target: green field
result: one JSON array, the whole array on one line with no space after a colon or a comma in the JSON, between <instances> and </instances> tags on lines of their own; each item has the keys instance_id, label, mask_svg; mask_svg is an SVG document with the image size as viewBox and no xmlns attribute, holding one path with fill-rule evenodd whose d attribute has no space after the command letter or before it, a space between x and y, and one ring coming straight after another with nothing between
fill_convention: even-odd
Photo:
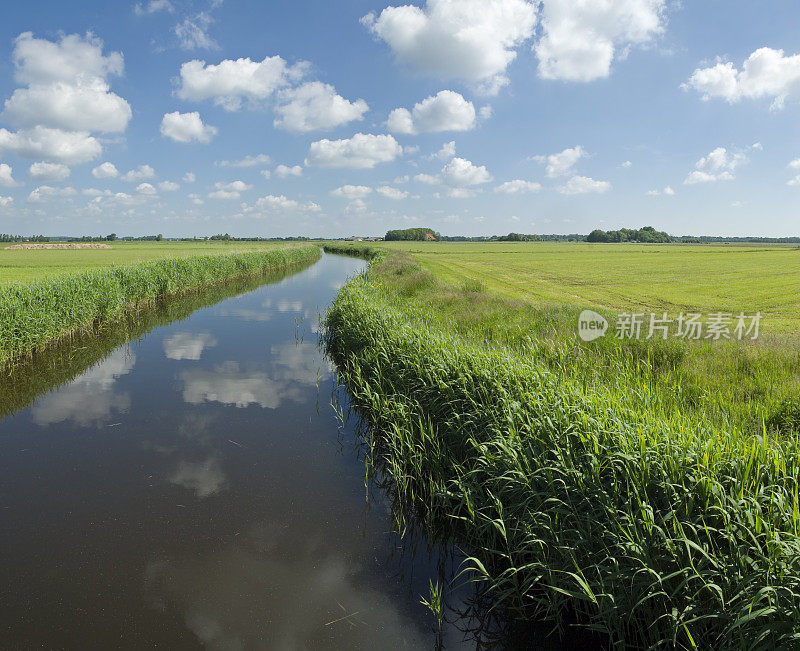
<instances>
[{"instance_id":1,"label":"green field","mask_svg":"<svg viewBox=\"0 0 800 651\"><path fill-rule=\"evenodd\" d=\"M428 535L470 549L473 575L492 589L492 603L530 621L545 619L562 628L581 624L610 637L610 647L705 649L796 648L800 638L800 357L792 335L753 342L621 341L606 337L585 345L575 335L576 316L587 301L611 310L632 304L710 309L765 309L752 301L744 277L731 289L713 279L736 279L745 269L758 273L755 291L771 301L769 314L782 315L787 325L798 315L779 301L796 304L797 250L559 245L398 245L335 247L371 259L370 271L345 285L327 316L327 345L362 423L363 455L390 492L399 531L421 520ZM768 290L772 262L796 269L777 281L774 297ZM529 303L481 291L480 286L511 296L532 298ZM651 287L665 268L674 282ZM538 287L528 295L526 276ZM594 270L588 282L580 269Z\"/></svg>"},{"instance_id":2,"label":"green field","mask_svg":"<svg viewBox=\"0 0 800 651\"><path fill-rule=\"evenodd\" d=\"M110 243L111 249L41 250L12 250L5 248L11 244L0 244L0 286L83 270L88 268L127 264L169 257L179 257L240 251L268 250L282 245L282 243L260 242L168 242L118 242Z\"/></svg>"},{"instance_id":3,"label":"green field","mask_svg":"<svg viewBox=\"0 0 800 651\"><path fill-rule=\"evenodd\" d=\"M488 292L538 304L567 304L616 312L631 311L678 314L682 311L742 313L753 314L761 310L765 332L800 332L800 248L784 246L662 245L559 243L462 243L388 242L380 245L411 253L423 267L441 280L460 286L467 280L480 282Z\"/></svg>"}]
</instances>

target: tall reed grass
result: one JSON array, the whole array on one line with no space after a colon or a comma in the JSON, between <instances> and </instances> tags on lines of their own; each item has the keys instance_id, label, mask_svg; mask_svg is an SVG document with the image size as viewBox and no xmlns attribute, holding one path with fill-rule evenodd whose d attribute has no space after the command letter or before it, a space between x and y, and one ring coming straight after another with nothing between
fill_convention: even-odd
<instances>
[{"instance_id":1,"label":"tall reed grass","mask_svg":"<svg viewBox=\"0 0 800 651\"><path fill-rule=\"evenodd\" d=\"M800 435L795 430L751 432L734 424L723 426L702 417L702 410L683 412L665 401L661 389L636 370L621 364L611 372L585 366L580 374L568 364L569 351L563 350L566 374L549 362L556 352L532 336L523 343L493 337L492 325L470 316L476 293L443 287L410 260L382 252L368 271L344 286L326 317L327 346L366 426L365 445L371 450L370 461L390 478L397 499L435 535L456 540L470 551L471 576L490 585L499 605L523 618L549 619L561 625L572 621L607 636L619 648L790 649L800 645ZM360 256L375 257L373 251L361 249Z\"/></svg>"},{"instance_id":2,"label":"tall reed grass","mask_svg":"<svg viewBox=\"0 0 800 651\"><path fill-rule=\"evenodd\" d=\"M316 260L321 255L318 247L309 245L260 251L161 259L133 264L89 269L78 273L11 285L0 289L0 368L18 358L57 341L78 330L119 316L125 309L170 295L199 289L230 279L250 276Z\"/></svg>"}]
</instances>

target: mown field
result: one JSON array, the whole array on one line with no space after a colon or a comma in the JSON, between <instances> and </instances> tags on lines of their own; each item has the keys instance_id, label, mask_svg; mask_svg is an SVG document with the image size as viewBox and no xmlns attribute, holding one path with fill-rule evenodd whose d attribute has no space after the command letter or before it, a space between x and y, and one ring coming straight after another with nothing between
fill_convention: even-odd
<instances>
[{"instance_id":1,"label":"mown field","mask_svg":"<svg viewBox=\"0 0 800 651\"><path fill-rule=\"evenodd\" d=\"M4 248L12 245L0 243L0 286L79 271L89 268L127 264L170 257L181 257L239 251L261 251L271 249L284 244L267 242L112 242L109 249L45 250L11 250Z\"/></svg>"},{"instance_id":2,"label":"mown field","mask_svg":"<svg viewBox=\"0 0 800 651\"><path fill-rule=\"evenodd\" d=\"M468 280L481 283L488 292L541 305L566 304L615 312L632 311L678 314L682 311L747 313L762 311L764 331L800 333L800 248L792 246L660 245L564 243L461 243L387 242L380 245L411 253L424 268L443 281L459 286Z\"/></svg>"}]
</instances>

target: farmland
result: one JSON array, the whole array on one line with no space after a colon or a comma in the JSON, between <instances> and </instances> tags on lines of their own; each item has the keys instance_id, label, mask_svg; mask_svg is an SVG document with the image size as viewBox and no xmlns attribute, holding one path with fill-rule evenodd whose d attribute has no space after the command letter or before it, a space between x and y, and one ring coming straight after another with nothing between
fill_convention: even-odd
<instances>
[{"instance_id":1,"label":"farmland","mask_svg":"<svg viewBox=\"0 0 800 651\"><path fill-rule=\"evenodd\" d=\"M791 309L780 306L796 273L781 276L797 251L765 248L757 265L743 249L667 249L647 277L653 282L661 270L699 291L670 288L663 303L648 282L636 277L655 263L641 263L649 247L571 248L567 245L479 246L438 244L349 248L372 259L370 272L345 286L328 315L328 346L364 422L364 451L371 465L389 477L399 527L420 516L431 536L453 537L472 551L471 566L504 605L523 619L546 618L565 626L576 619L620 644L636 647L723 648L777 647L793 645L800 608L800 580L797 485L800 360L793 342ZM727 289L713 277L735 277L746 269L763 273L754 289L770 301L764 311L782 317L780 333L761 342L601 341L582 346L575 336L576 317L583 301L607 310L631 306L717 308L718 292L725 292L725 307L758 308L743 281ZM551 272L533 291L544 300L525 302L493 294L523 295L533 267ZM768 290L769 267L783 260L779 289ZM605 284L602 268L578 283L587 264L612 270ZM553 261L536 255L551 250ZM512 271L519 264L527 280Z\"/></svg>"},{"instance_id":2,"label":"farmland","mask_svg":"<svg viewBox=\"0 0 800 651\"><path fill-rule=\"evenodd\" d=\"M800 251L796 246L664 245L561 243L450 243L392 242L381 245L411 253L425 269L441 280L459 286L468 281L480 282L488 292L541 305L568 304L617 312L638 310L676 314L681 311L751 313L762 311L765 331L800 334Z\"/></svg>"},{"instance_id":3,"label":"farmland","mask_svg":"<svg viewBox=\"0 0 800 651\"><path fill-rule=\"evenodd\" d=\"M111 249L43 250L11 250L6 248L12 244L0 244L0 287L16 282L22 282L51 276L71 273L89 268L126 264L172 257L181 257L237 251L258 251L271 249L282 245L278 243L264 242L215 242L209 241L187 242L117 242L110 243Z\"/></svg>"}]
</instances>

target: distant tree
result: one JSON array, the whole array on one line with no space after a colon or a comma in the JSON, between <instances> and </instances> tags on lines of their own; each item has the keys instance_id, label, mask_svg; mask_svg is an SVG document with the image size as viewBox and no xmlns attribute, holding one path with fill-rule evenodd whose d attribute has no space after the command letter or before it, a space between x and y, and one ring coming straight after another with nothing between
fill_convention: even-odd
<instances>
[{"instance_id":1,"label":"distant tree","mask_svg":"<svg viewBox=\"0 0 800 651\"><path fill-rule=\"evenodd\" d=\"M386 233L385 241L422 241L431 240L440 241L442 236L431 228L410 228L412 229L391 230Z\"/></svg>"},{"instance_id":2,"label":"distant tree","mask_svg":"<svg viewBox=\"0 0 800 651\"><path fill-rule=\"evenodd\" d=\"M163 241L163 236L162 234L158 234L156 237L156 241Z\"/></svg>"},{"instance_id":3,"label":"distant tree","mask_svg":"<svg viewBox=\"0 0 800 651\"><path fill-rule=\"evenodd\" d=\"M112 234L107 235L105 239L108 241L112 241L112 242L117 240L117 235L114 233L110 233Z\"/></svg>"}]
</instances>

